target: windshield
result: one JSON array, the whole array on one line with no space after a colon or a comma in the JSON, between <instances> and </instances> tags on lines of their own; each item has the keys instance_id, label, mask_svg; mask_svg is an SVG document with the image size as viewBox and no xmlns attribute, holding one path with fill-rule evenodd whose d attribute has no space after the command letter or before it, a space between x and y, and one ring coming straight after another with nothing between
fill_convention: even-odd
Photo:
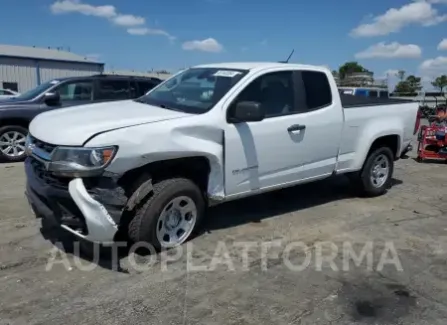
<instances>
[{"instance_id":1,"label":"windshield","mask_svg":"<svg viewBox=\"0 0 447 325\"><path fill-rule=\"evenodd\" d=\"M207 112L240 80L247 74L248 70L244 70L211 68L190 68L171 78L136 101L169 109L181 111L186 113L199 114Z\"/></svg>"},{"instance_id":2,"label":"windshield","mask_svg":"<svg viewBox=\"0 0 447 325\"><path fill-rule=\"evenodd\" d=\"M58 83L57 81L53 80L42 84L20 95L16 97L15 96L15 100L23 100L25 101L30 100L36 97L42 93L46 91Z\"/></svg>"}]
</instances>

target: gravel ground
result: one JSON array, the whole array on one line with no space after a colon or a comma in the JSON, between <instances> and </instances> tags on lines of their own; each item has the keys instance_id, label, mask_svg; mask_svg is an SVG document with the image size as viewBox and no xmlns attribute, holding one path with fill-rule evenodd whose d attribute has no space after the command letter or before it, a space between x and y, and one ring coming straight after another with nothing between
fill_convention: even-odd
<instances>
[{"instance_id":1,"label":"gravel ground","mask_svg":"<svg viewBox=\"0 0 447 325\"><path fill-rule=\"evenodd\" d=\"M90 263L87 257L77 258L70 246L70 236L53 229L42 230L40 221L34 218L23 195L25 181L22 164L0 164L0 324L208 324L443 324L447 323L447 271L446 264L447 244L446 197L447 169L445 164L419 163L410 158L396 162L394 185L386 195L371 199L356 198L344 177L315 183L226 204L212 209L204 226L205 231L180 250L152 257L132 254L121 254L118 264L103 256L98 263ZM348 248L360 257L363 250L365 259L355 262ZM63 240L67 254L60 250L58 240ZM242 247L252 247L246 257L243 253Z\"/></svg>"}]
</instances>

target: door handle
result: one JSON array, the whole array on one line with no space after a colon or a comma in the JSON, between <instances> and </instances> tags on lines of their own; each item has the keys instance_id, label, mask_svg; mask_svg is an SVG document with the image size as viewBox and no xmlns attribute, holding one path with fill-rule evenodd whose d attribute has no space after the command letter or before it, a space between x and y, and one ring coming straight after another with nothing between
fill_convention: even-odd
<instances>
[{"instance_id":1,"label":"door handle","mask_svg":"<svg viewBox=\"0 0 447 325\"><path fill-rule=\"evenodd\" d=\"M293 125L289 127L288 127L287 131L289 132L300 131L305 129L307 127L304 125L295 124Z\"/></svg>"}]
</instances>

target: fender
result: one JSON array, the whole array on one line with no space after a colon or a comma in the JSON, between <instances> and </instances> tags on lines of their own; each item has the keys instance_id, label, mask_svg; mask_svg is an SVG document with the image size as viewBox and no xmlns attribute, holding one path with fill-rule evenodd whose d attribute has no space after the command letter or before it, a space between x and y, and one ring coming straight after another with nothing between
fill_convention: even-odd
<instances>
[{"instance_id":1,"label":"fender","mask_svg":"<svg viewBox=\"0 0 447 325\"><path fill-rule=\"evenodd\" d=\"M378 119L372 119L364 128L361 132L361 134L357 141L355 158L352 166L354 170L359 170L362 168L365 161L372 145L376 140L384 136L397 135L398 137L398 144L397 151L394 153L397 158L401 149L404 126L402 120L395 116L393 117L389 117Z\"/></svg>"},{"instance_id":2,"label":"fender","mask_svg":"<svg viewBox=\"0 0 447 325\"><path fill-rule=\"evenodd\" d=\"M208 119L204 124L199 117L193 121L189 119L176 119L150 124L140 125L118 129L102 133L90 140L85 146L101 146L111 144L118 145L119 149L113 162L106 170L112 173L122 175L127 172L149 164L166 160L193 157L204 157L209 161L210 171L208 177L207 194L209 198L215 201L222 201L225 197L223 154L223 141L224 137L223 130L215 123L211 124ZM135 204L146 191L142 192L130 206Z\"/></svg>"}]
</instances>

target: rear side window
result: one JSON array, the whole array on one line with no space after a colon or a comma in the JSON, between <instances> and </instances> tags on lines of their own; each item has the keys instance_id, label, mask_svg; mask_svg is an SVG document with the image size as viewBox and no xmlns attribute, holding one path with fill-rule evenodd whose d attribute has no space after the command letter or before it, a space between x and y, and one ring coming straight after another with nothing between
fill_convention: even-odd
<instances>
[{"instance_id":1,"label":"rear side window","mask_svg":"<svg viewBox=\"0 0 447 325\"><path fill-rule=\"evenodd\" d=\"M369 91L369 97L377 98L378 96L378 92L376 91Z\"/></svg>"},{"instance_id":2,"label":"rear side window","mask_svg":"<svg viewBox=\"0 0 447 325\"><path fill-rule=\"evenodd\" d=\"M313 110L325 107L332 103L332 94L330 85L327 77L325 73L316 71L303 71L301 72L305 95L305 99L307 106L307 110Z\"/></svg>"},{"instance_id":3,"label":"rear side window","mask_svg":"<svg viewBox=\"0 0 447 325\"><path fill-rule=\"evenodd\" d=\"M380 93L380 98L388 98L389 97L388 92L384 91L380 91L379 95Z\"/></svg>"},{"instance_id":4,"label":"rear side window","mask_svg":"<svg viewBox=\"0 0 447 325\"><path fill-rule=\"evenodd\" d=\"M365 96L365 98L368 94L367 91L362 89L358 89L357 91L356 89L355 95L358 96Z\"/></svg>"},{"instance_id":5,"label":"rear side window","mask_svg":"<svg viewBox=\"0 0 447 325\"><path fill-rule=\"evenodd\" d=\"M142 96L144 95L150 90L155 87L156 84L154 82L150 81L139 81L137 82L138 86L138 96Z\"/></svg>"},{"instance_id":6,"label":"rear side window","mask_svg":"<svg viewBox=\"0 0 447 325\"><path fill-rule=\"evenodd\" d=\"M98 94L97 98L101 100L121 100L128 99L130 94L129 93L130 91L129 86L129 82L125 80L100 80L99 83Z\"/></svg>"}]
</instances>

